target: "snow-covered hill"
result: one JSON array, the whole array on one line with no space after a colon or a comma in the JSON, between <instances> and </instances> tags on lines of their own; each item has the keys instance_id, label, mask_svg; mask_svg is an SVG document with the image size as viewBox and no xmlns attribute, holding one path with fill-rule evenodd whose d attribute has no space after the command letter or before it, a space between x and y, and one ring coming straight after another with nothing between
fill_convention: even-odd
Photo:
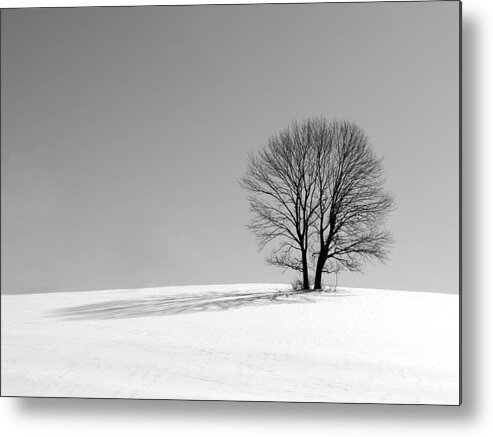
<instances>
[{"instance_id":1,"label":"snow-covered hill","mask_svg":"<svg viewBox=\"0 0 493 437\"><path fill-rule=\"evenodd\" d=\"M365 289L342 289L337 292L295 294L279 290L290 290L290 286L273 284L228 285L17 295L2 295L2 395L33 396L116 397L250 400L457 404L459 400L459 300L457 295Z\"/></svg>"}]
</instances>

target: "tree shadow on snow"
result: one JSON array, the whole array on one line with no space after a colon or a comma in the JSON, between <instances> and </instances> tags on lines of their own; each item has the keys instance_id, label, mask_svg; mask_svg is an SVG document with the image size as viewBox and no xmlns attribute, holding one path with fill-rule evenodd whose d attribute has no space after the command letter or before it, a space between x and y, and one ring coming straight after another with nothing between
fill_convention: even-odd
<instances>
[{"instance_id":1,"label":"tree shadow on snow","mask_svg":"<svg viewBox=\"0 0 493 437\"><path fill-rule=\"evenodd\" d=\"M334 292L327 293L311 292L283 292L275 291L250 293L230 291L224 293L215 292L197 295L149 296L134 299L116 300L58 309L51 312L51 316L62 318L69 320L130 318L149 316L161 316L194 313L205 311L215 311L242 308L248 306L256 306L299 303L313 303L321 299L348 296L348 293Z\"/></svg>"}]
</instances>

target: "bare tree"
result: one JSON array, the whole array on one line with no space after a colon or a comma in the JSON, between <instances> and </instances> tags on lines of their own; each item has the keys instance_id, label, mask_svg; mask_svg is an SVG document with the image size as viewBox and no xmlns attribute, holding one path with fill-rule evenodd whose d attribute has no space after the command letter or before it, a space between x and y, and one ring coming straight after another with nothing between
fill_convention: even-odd
<instances>
[{"instance_id":1,"label":"bare tree","mask_svg":"<svg viewBox=\"0 0 493 437\"><path fill-rule=\"evenodd\" d=\"M343 269L360 270L365 261L376 259L384 261L391 234L381 229L385 218L392 205L392 198L383 191L383 168L380 160L374 156L367 138L359 127L351 123L338 121L329 123L323 118L319 117L301 122L292 122L290 126L270 138L267 144L256 153L250 154L246 172L239 184L248 191L253 218L249 226L256 234L260 250L275 240L277 245L267 259L268 263L285 269L290 268L303 274L303 289L309 289L309 268L311 259L316 259L314 288L321 288L322 275Z\"/></svg>"},{"instance_id":2,"label":"bare tree","mask_svg":"<svg viewBox=\"0 0 493 437\"><path fill-rule=\"evenodd\" d=\"M382 160L375 156L368 138L362 129L355 124L345 121L335 121L330 124L327 134L329 146L320 142L315 147L324 149L317 154L321 157L317 165L319 172L316 187L318 203L316 212L315 239L317 243L313 255L317 257L314 282L314 289L322 288L322 275L337 270L361 271L365 262L377 260L382 262L386 260L392 238L390 234L383 226L393 204L393 197L385 192Z\"/></svg>"},{"instance_id":3,"label":"bare tree","mask_svg":"<svg viewBox=\"0 0 493 437\"><path fill-rule=\"evenodd\" d=\"M249 200L254 217L249 227L253 230L257 237L260 250L269 243L277 239L278 245L267 259L268 263L285 269L289 268L302 273L304 289L309 289L308 261L309 235L312 222L315 216L316 173L313 166L312 143L313 127L311 123L301 123L293 122L289 127L270 138L266 146L257 153L249 155L247 170L239 184L250 193Z\"/></svg>"}]
</instances>

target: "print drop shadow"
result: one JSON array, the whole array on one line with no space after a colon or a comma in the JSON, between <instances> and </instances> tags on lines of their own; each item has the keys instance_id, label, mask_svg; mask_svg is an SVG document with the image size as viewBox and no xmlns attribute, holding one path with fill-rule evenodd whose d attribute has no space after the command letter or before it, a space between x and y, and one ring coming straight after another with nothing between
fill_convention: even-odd
<instances>
[{"instance_id":1,"label":"print drop shadow","mask_svg":"<svg viewBox=\"0 0 493 437\"><path fill-rule=\"evenodd\" d=\"M166 316L207 311L217 311L242 308L249 306L257 306L299 303L315 303L315 295L330 299L337 297L350 296L348 292L293 292L268 291L257 293L248 293L236 291L229 291L224 293L212 292L194 295L152 296L145 296L140 298L115 300L57 309L49 314L52 316L69 320L131 318L149 316Z\"/></svg>"}]
</instances>

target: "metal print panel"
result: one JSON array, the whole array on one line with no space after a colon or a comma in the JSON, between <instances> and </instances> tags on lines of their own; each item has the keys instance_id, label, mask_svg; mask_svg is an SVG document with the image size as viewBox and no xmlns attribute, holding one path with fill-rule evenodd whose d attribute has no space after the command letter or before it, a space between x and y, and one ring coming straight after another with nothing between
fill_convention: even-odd
<instances>
[{"instance_id":1,"label":"metal print panel","mask_svg":"<svg viewBox=\"0 0 493 437\"><path fill-rule=\"evenodd\" d=\"M11 396L460 405L460 45L461 3L447 2L400 2L3 9L1 13L1 144L2 195L1 395Z\"/></svg>"}]
</instances>

